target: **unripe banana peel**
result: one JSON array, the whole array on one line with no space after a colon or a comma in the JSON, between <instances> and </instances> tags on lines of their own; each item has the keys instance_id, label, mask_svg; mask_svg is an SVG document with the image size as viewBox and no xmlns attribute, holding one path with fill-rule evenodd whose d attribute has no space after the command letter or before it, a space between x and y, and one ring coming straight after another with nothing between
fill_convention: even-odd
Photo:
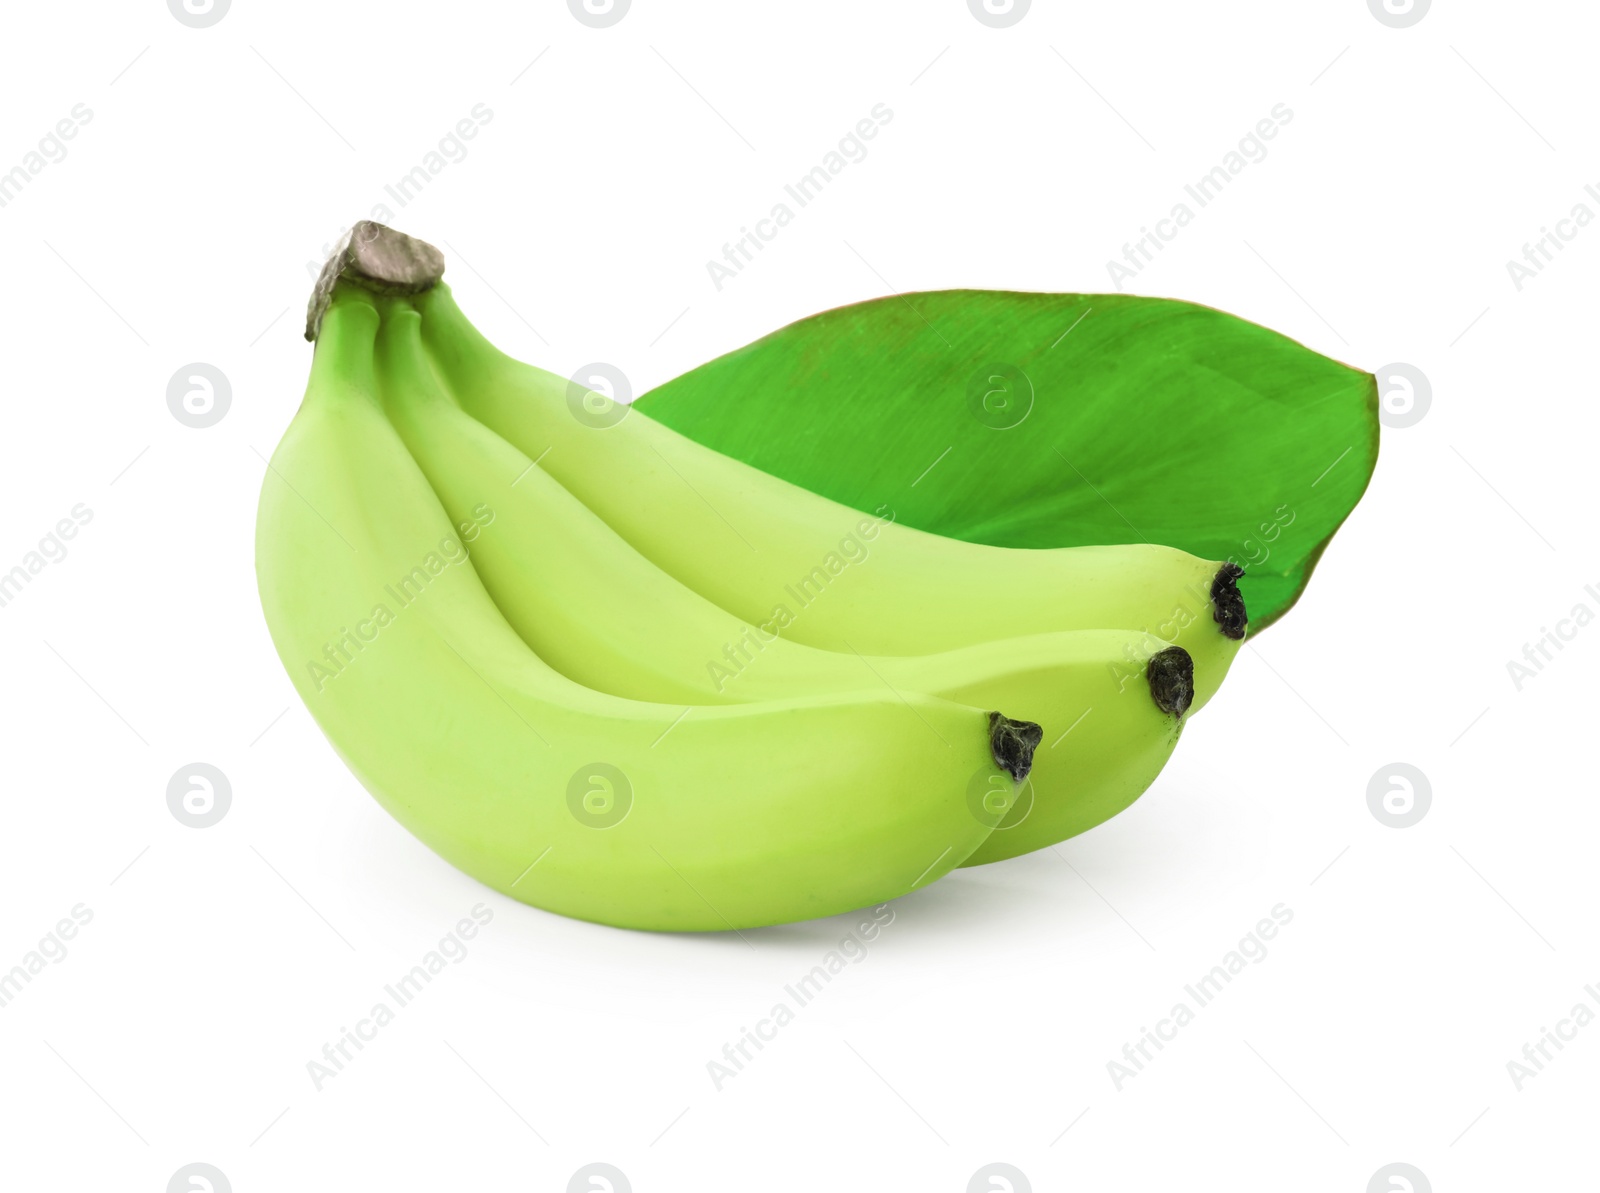
<instances>
[{"instance_id":1,"label":"unripe banana peel","mask_svg":"<svg viewBox=\"0 0 1600 1193\"><path fill-rule=\"evenodd\" d=\"M260 498L256 543L259 594L276 649L305 704L349 768L395 818L449 862L498 891L553 912L621 927L682 931L741 929L829 915L893 900L957 868L1034 850L1093 826L1135 800L1161 770L1188 716L1215 693L1246 631L1246 616L1228 567L1150 545L1027 551L975 546L883 522L869 563L844 575L779 633L758 633L786 579L803 575L861 515L703 448L636 413L602 427L571 417L565 380L511 360L491 347L454 307L437 249L364 221L331 258L315 288L306 326L316 348L305 399L269 463ZM732 510L756 551L730 551L719 510Z\"/></svg>"}]
</instances>

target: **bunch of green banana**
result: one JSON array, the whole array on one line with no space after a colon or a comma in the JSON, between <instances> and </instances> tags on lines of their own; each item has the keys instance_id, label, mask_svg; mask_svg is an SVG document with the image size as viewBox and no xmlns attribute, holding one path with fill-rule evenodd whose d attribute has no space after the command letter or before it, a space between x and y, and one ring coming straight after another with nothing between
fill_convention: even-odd
<instances>
[{"instance_id":1,"label":"bunch of green banana","mask_svg":"<svg viewBox=\"0 0 1600 1193\"><path fill-rule=\"evenodd\" d=\"M307 331L317 344L307 395L264 479L256 541L261 596L275 644L306 704L354 772L396 818L449 861L500 891L552 911L621 926L685 930L741 928L831 914L895 898L951 870L1049 846L1105 820L1140 796L1166 763L1186 716L1215 693L1246 631L1234 570L1160 546L1098 547L1032 551L975 546L869 518L700 447L655 422L495 351L455 308L436 250L377 225L362 224L323 273Z\"/></svg>"}]
</instances>

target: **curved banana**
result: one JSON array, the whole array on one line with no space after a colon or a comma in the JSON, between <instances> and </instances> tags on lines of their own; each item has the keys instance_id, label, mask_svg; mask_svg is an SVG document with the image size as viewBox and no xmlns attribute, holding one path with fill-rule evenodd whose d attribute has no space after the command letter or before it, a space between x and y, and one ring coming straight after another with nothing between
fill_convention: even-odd
<instances>
[{"instance_id":1,"label":"curved banana","mask_svg":"<svg viewBox=\"0 0 1600 1193\"><path fill-rule=\"evenodd\" d=\"M306 399L274 455L263 485L256 532L260 595L275 645L307 707L357 776L396 819L452 864L511 897L566 915L625 927L674 930L736 929L832 914L894 898L945 873L980 846L1000 817L968 795L974 777L1024 776L1040 729L981 710L912 693L827 695L715 707L678 707L619 699L573 683L545 664L507 624L474 573L456 531L378 404L374 361L380 318L370 303L335 301L323 317ZM392 322L402 327L417 314L398 310Z\"/></svg>"},{"instance_id":2,"label":"curved banana","mask_svg":"<svg viewBox=\"0 0 1600 1193\"><path fill-rule=\"evenodd\" d=\"M886 655L907 655L946 650L1016 635L1113 625L1184 647L1195 660L1197 710L1216 692L1246 632L1246 613L1236 583L1240 569L1151 544L1032 550L993 547L944 538L893 523L892 509L869 517L713 451L606 397L502 354L473 327L442 283L413 299L424 315L424 344L446 386L464 409L532 458L651 561L723 609L756 626L786 619L785 636L814 647ZM1128 659L1130 674L1142 669L1141 651Z\"/></svg>"},{"instance_id":3,"label":"curved banana","mask_svg":"<svg viewBox=\"0 0 1600 1193\"><path fill-rule=\"evenodd\" d=\"M442 391L421 346L418 319L394 317L411 299L378 299L386 322L381 358L383 406L454 523L469 542L473 566L502 614L535 653L574 681L620 696L649 701L721 704L865 688L919 692L981 707L1001 707L1019 718L1053 727L1049 745L1035 753L1032 771L1015 810L1016 784L1004 783L1005 824L965 864L979 864L1043 847L1090 828L1129 805L1155 780L1177 741L1193 674L1153 673L1177 684L1154 695L1145 674L1145 659L1158 650L1185 652L1127 630L1078 630L1001 640L932 655L872 656L823 650L788 641L780 623L754 627L723 611L651 563L524 454L465 413Z\"/></svg>"}]
</instances>

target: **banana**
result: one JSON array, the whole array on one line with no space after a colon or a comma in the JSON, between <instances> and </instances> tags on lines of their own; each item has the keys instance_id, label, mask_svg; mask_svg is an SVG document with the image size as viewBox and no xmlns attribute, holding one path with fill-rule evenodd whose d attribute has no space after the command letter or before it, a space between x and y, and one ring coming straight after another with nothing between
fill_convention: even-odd
<instances>
[{"instance_id":1,"label":"banana","mask_svg":"<svg viewBox=\"0 0 1600 1193\"><path fill-rule=\"evenodd\" d=\"M843 693L709 707L631 701L577 685L547 665L518 637L480 583L455 529L378 403L380 315L347 279L319 285L318 340L306 398L270 462L259 503L256 552L260 597L276 649L310 712L357 777L396 819L449 862L501 892L556 913L624 927L660 930L737 929L827 915L881 902L930 882L970 856L1004 812L970 796L975 777L988 789L1025 779L1040 728L966 705L913 693ZM386 285L385 266L402 267L377 252L364 266ZM396 309L385 337L419 316Z\"/></svg>"},{"instance_id":2,"label":"banana","mask_svg":"<svg viewBox=\"0 0 1600 1193\"><path fill-rule=\"evenodd\" d=\"M1128 673L1142 672L1144 658L1167 642L1187 649L1195 664L1195 710L1216 692L1247 631L1247 617L1236 583L1240 569L1151 544L1035 550L1000 548L944 538L893 523L892 509L869 517L710 450L614 400L500 353L464 316L442 283L413 299L423 314L424 346L459 405L544 468L652 562L728 612L756 626L785 620L784 637L821 648L881 655L909 655L954 649L1000 638L1069 629L1119 627L1148 634L1147 649L1129 651Z\"/></svg>"},{"instance_id":3,"label":"banana","mask_svg":"<svg viewBox=\"0 0 1600 1193\"><path fill-rule=\"evenodd\" d=\"M1152 783L1176 745L1193 675L1151 671L1160 692L1143 675L1145 638L1134 630L1078 630L1007 639L932 655L872 656L823 650L790 642L779 625L753 626L728 614L652 564L533 461L464 412L443 392L423 351L418 320L393 315L412 306L410 298L378 299L385 321L382 405L456 526L471 535L472 563L492 599L529 648L566 677L590 687L638 700L700 704L746 702L867 687L920 692L982 707L1002 707L1021 719L1056 727L1049 747L1036 753L1018 808L1016 784L985 798L1006 814L1005 825L964 864L977 864L1040 848L1093 826L1128 805ZM1160 644L1169 661L1188 660L1183 649ZM1140 658L1136 682L1126 682L1130 656Z\"/></svg>"}]
</instances>

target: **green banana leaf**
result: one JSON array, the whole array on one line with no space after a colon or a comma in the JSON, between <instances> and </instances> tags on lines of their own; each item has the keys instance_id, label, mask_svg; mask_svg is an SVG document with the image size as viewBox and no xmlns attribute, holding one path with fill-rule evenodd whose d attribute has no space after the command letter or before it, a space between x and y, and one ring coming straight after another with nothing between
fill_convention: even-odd
<instances>
[{"instance_id":1,"label":"green banana leaf","mask_svg":"<svg viewBox=\"0 0 1600 1193\"><path fill-rule=\"evenodd\" d=\"M1271 624L1297 601L1327 543L1363 494L1376 462L1379 424L1375 378L1257 325L1199 304L1147 297L952 290L881 298L811 316L688 372L640 397L637 409L710 447L864 512L888 505L900 523L987 545L1036 548L1149 541L1240 564L1252 632Z\"/></svg>"}]
</instances>

